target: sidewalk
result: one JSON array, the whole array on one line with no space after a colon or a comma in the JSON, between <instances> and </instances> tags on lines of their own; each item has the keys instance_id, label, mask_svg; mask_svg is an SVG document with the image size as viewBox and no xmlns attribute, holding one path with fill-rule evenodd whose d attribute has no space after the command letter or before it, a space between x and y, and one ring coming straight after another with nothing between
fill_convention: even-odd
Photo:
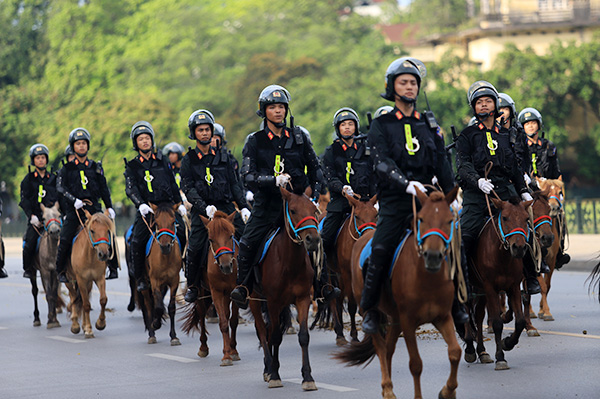
<instances>
[{"instance_id":1,"label":"sidewalk","mask_svg":"<svg viewBox=\"0 0 600 399\"><path fill-rule=\"evenodd\" d=\"M571 257L571 262L565 266L562 270L569 271L591 271L596 264L600 261L600 235L595 235L585 234L587 235L571 234L567 243L567 252ZM3 238L5 244L6 256L22 257L22 239L13 237ZM124 244L123 237L117 237L118 247L123 257L125 248Z\"/></svg>"}]
</instances>

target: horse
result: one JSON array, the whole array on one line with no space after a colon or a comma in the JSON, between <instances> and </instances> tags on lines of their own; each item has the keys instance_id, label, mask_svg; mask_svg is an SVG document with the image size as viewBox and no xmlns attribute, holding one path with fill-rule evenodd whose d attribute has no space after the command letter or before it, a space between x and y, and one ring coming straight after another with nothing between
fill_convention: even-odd
<instances>
[{"instance_id":1,"label":"horse","mask_svg":"<svg viewBox=\"0 0 600 399\"><path fill-rule=\"evenodd\" d=\"M236 285L237 268L236 263L238 249L233 222L235 215L235 211L229 215L217 210L212 220L205 217L200 216L208 231L210 251L208 255L207 268L204 272L203 281L207 282L210 289L210 295L218 316L219 326L223 339L223 355L220 366L232 366L234 361L239 361L240 357L236 347L236 332L239 321L238 317L239 311L238 306L233 302L230 313L230 293ZM199 357L206 357L209 351L204 320L206 315L208 302L203 299L196 300L184 318L183 330L188 333L194 329L199 329L201 333L201 346L198 353Z\"/></svg>"},{"instance_id":2,"label":"horse","mask_svg":"<svg viewBox=\"0 0 600 399\"><path fill-rule=\"evenodd\" d=\"M415 398L422 398L420 378L423 364L418 352L416 336L417 327L425 323L432 323L439 330L448 346L448 356L450 363L450 374L446 383L439 394L439 398L454 398L456 394L458 369L461 353L461 349L456 339L451 310L454 294L453 272L446 260L452 240L457 240L453 233L455 223L454 216L449 207L456 197L458 186L446 195L440 192L432 192L429 196L417 190L418 199L421 204L421 210L414 215L412 231L403 242L400 251L393 261L389 282L382 288L378 308L391 319L384 334L381 330L377 333L365 335L362 342L352 344L334 355L335 358L350 365L359 365L369 362L376 354L379 358L382 377L382 396L387 399L395 398L391 376L391 364L397 341L402 332L409 355L409 367L413 378ZM358 239L352 250L352 287L356 300L360 301L363 283L363 274L360 263L361 254L373 236L372 229Z\"/></svg>"},{"instance_id":3,"label":"horse","mask_svg":"<svg viewBox=\"0 0 600 399\"><path fill-rule=\"evenodd\" d=\"M306 194L298 195L280 187L283 203L283 225L274 237L270 247L261 263L260 291L256 286L250 298L250 308L255 320L255 327L264 355L264 364L263 379L267 382L269 388L283 387L279 373L279 348L284 334L291 322L290 304L295 304L298 314L297 319L299 323L298 340L302 350L302 389L306 391L317 390L311 371L308 353L309 338L308 323L308 314L311 301L311 291L313 284L314 272L309 254L319 251L322 245L318 230L318 223L316 218L317 208ZM266 301L266 323L263 318L261 293Z\"/></svg>"},{"instance_id":4,"label":"horse","mask_svg":"<svg viewBox=\"0 0 600 399\"><path fill-rule=\"evenodd\" d=\"M177 337L175 329L176 295L179 284L179 275L182 265L182 251L177 237L175 213L180 205L166 202L158 205L149 204L153 211L153 225L147 228L152 228L150 250L146 260L146 266L150 284L148 289L143 291L138 297L143 315L144 323L149 335L148 344L156 343L155 331L161 327L165 313L164 298L168 288L170 295L170 300L167 308L170 320L170 346L182 345Z\"/></svg>"},{"instance_id":5,"label":"horse","mask_svg":"<svg viewBox=\"0 0 600 399\"><path fill-rule=\"evenodd\" d=\"M46 207L40 203L44 230L40 234L37 252L33 264L34 269L40 271L43 288L46 293L46 299L48 306L48 318L47 327L48 329L60 327L60 323L57 319L57 310L63 302L58 298L58 289L59 283L55 266L59 240L62 224L60 212L59 203L55 202L52 207ZM37 283L36 273L34 271L31 275L30 281L32 288L32 293L34 301L34 326L41 326L37 297L39 291Z\"/></svg>"},{"instance_id":6,"label":"horse","mask_svg":"<svg viewBox=\"0 0 600 399\"><path fill-rule=\"evenodd\" d=\"M100 293L100 301L101 309L100 314L95 324L97 330L104 330L106 323L105 311L107 302L105 274L107 266L106 262L114 256L119 256L115 241L115 227L107 212L103 213L99 212L92 215L85 208L83 211L87 219L74 240L70 262L67 267L67 276L70 282L66 284L69 291L70 299L69 309L71 313L72 324L71 329L72 334L78 334L81 328L78 319L82 315L82 321L85 338L94 338L90 318L91 305L90 300L92 286L94 282Z\"/></svg>"},{"instance_id":7,"label":"horse","mask_svg":"<svg viewBox=\"0 0 600 399\"><path fill-rule=\"evenodd\" d=\"M129 302L126 309L130 312L134 312L137 303L140 301L138 297L137 286L135 278L134 271L133 261L131 258L131 248L130 242L133 225L131 225L128 230L124 233L125 257L128 273L128 282L130 293L130 297Z\"/></svg>"},{"instance_id":8,"label":"horse","mask_svg":"<svg viewBox=\"0 0 600 399\"><path fill-rule=\"evenodd\" d=\"M589 280L588 290L590 293L594 291L596 292L598 297L598 301L600 302L600 261L594 268L586 280L587 283Z\"/></svg>"},{"instance_id":9,"label":"horse","mask_svg":"<svg viewBox=\"0 0 600 399\"><path fill-rule=\"evenodd\" d=\"M470 281L476 294L471 304L476 324L476 333L469 324L466 331L458 331L466 344L465 353L465 361L472 363L479 357L480 363L493 363L490 355L484 351L482 324L487 306L488 319L491 323L495 337L496 349L495 357L496 361L495 370L505 370L509 367L504 355L504 350L509 351L513 349L526 325L521 298L520 285L523 278L523 258L525 254L527 241L529 237L528 225L529 219L528 209L534 201L521 202L516 196L508 201L491 198L493 204L500 212L488 221L481 232L475 253L469 264ZM506 294L515 317L515 331L509 336L502 340L503 321L501 315L501 307L500 294L503 290ZM475 333L477 341L477 352L473 344Z\"/></svg>"}]
</instances>

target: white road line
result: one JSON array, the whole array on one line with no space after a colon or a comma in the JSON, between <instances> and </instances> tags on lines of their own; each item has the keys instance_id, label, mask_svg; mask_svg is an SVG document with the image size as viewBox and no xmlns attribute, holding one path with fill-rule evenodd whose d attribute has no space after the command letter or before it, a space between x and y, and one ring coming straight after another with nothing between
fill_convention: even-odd
<instances>
[{"instance_id":1,"label":"white road line","mask_svg":"<svg viewBox=\"0 0 600 399\"><path fill-rule=\"evenodd\" d=\"M358 389L328 384L324 383L316 382L317 388L330 390L338 392L344 392L357 391ZM302 380L298 378L293 378L291 379L285 379L282 381L298 384L302 384Z\"/></svg>"},{"instance_id":2,"label":"white road line","mask_svg":"<svg viewBox=\"0 0 600 399\"><path fill-rule=\"evenodd\" d=\"M151 354L147 354L147 357L148 356L169 360L176 361L182 363L190 363L199 362L199 360L176 356L166 354L158 353L153 353Z\"/></svg>"},{"instance_id":3,"label":"white road line","mask_svg":"<svg viewBox=\"0 0 600 399\"><path fill-rule=\"evenodd\" d=\"M87 341L79 339L70 338L61 336L48 336L47 338L65 342L70 343L82 343L87 342Z\"/></svg>"},{"instance_id":4,"label":"white road line","mask_svg":"<svg viewBox=\"0 0 600 399\"><path fill-rule=\"evenodd\" d=\"M0 325L0 330L6 330L9 328L7 327L1 327Z\"/></svg>"},{"instance_id":5,"label":"white road line","mask_svg":"<svg viewBox=\"0 0 600 399\"><path fill-rule=\"evenodd\" d=\"M573 333L564 332L552 331L548 331L536 329L541 334L557 335L564 336L580 338L596 339L600 339L600 336L596 335L587 334ZM514 331L514 327L503 327L503 330L509 330ZM523 330L523 333L526 333L526 330ZM487 328L486 324L483 328Z\"/></svg>"}]
</instances>

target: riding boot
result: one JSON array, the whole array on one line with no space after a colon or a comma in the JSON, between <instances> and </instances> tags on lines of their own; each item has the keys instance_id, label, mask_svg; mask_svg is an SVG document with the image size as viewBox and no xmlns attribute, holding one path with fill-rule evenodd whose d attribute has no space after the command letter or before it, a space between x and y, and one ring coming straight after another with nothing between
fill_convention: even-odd
<instances>
[{"instance_id":1,"label":"riding boot","mask_svg":"<svg viewBox=\"0 0 600 399\"><path fill-rule=\"evenodd\" d=\"M385 261L388 257L384 248L374 248L371 257L365 262L366 272L360 305L364 312L362 327L363 332L367 334L373 334L377 333L379 326L379 313L377 309L377 305L381 293L380 290L382 283L384 272L384 264L389 264Z\"/></svg>"},{"instance_id":2,"label":"riding boot","mask_svg":"<svg viewBox=\"0 0 600 399\"><path fill-rule=\"evenodd\" d=\"M462 325L468 322L469 316L466 310L464 305L458 299L458 285L455 289L454 299L451 312L455 325ZM473 245L472 239L467 241L463 240L461 247L461 262L460 266L464 278L467 291L467 299L469 292L468 267L468 259L467 255ZM455 278L456 285L458 283Z\"/></svg>"},{"instance_id":3,"label":"riding boot","mask_svg":"<svg viewBox=\"0 0 600 399\"><path fill-rule=\"evenodd\" d=\"M0 267L0 278L7 278L8 276L7 272L6 271L4 268L5 267Z\"/></svg>"},{"instance_id":4,"label":"riding boot","mask_svg":"<svg viewBox=\"0 0 600 399\"><path fill-rule=\"evenodd\" d=\"M197 270L200 268L196 258L196 254L192 250L188 249L187 257L187 273L188 289L184 297L184 300L189 303L195 302L198 297L199 293L199 288L201 284L202 276L202 271Z\"/></svg>"},{"instance_id":5,"label":"riding boot","mask_svg":"<svg viewBox=\"0 0 600 399\"><path fill-rule=\"evenodd\" d=\"M109 271L106 280L114 279L118 278L118 260L115 253L115 256L111 259L106 262Z\"/></svg>"},{"instance_id":6,"label":"riding boot","mask_svg":"<svg viewBox=\"0 0 600 399\"><path fill-rule=\"evenodd\" d=\"M238 306L241 309L247 309L248 305L248 297L252 291L252 288L254 280L251 272L252 270L252 262L253 256L250 255L251 251L249 247L248 247L242 242L240 245L240 249L237 260L238 266L237 286L231 292L230 297Z\"/></svg>"},{"instance_id":7,"label":"riding boot","mask_svg":"<svg viewBox=\"0 0 600 399\"><path fill-rule=\"evenodd\" d=\"M146 264L145 253L140 253L137 249L135 245L131 245L131 257L133 261L134 271L134 276L137 283L137 291L140 292L148 289L149 285L146 278Z\"/></svg>"},{"instance_id":8,"label":"riding boot","mask_svg":"<svg viewBox=\"0 0 600 399\"><path fill-rule=\"evenodd\" d=\"M26 247L25 246L22 254L23 256L23 277L29 279L33 276L34 278L36 275L36 271L34 267L33 266L35 254L34 252L30 250Z\"/></svg>"},{"instance_id":9,"label":"riding boot","mask_svg":"<svg viewBox=\"0 0 600 399\"><path fill-rule=\"evenodd\" d=\"M65 243L61 244L63 245L59 244L57 252L56 269L58 276L58 281L64 283L70 283L66 275L66 266L68 258L70 255L70 247Z\"/></svg>"},{"instance_id":10,"label":"riding boot","mask_svg":"<svg viewBox=\"0 0 600 399\"><path fill-rule=\"evenodd\" d=\"M7 278L8 274L4 268L5 264L5 253L4 242L0 239L1 250L0 257L0 278Z\"/></svg>"},{"instance_id":11,"label":"riding boot","mask_svg":"<svg viewBox=\"0 0 600 399\"><path fill-rule=\"evenodd\" d=\"M541 287L537 278L537 273L535 269L535 265L533 260L530 255L526 255L523 259L523 272L525 277L527 290L528 294L532 295L537 294L541 292Z\"/></svg>"},{"instance_id":12,"label":"riding boot","mask_svg":"<svg viewBox=\"0 0 600 399\"><path fill-rule=\"evenodd\" d=\"M325 256L322 267L321 273L318 279L316 278L317 270L315 270L315 283L314 285L315 289L315 293L320 293L320 297L314 299L322 301L325 306L332 300L340 296L341 294L341 290L333 285L329 282L329 278L327 263L327 257Z\"/></svg>"}]
</instances>

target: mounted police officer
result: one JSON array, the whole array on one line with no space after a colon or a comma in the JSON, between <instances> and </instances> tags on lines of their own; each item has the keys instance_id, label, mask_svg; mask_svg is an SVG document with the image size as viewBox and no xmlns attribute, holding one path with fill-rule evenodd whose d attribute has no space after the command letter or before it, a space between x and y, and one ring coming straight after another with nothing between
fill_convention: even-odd
<instances>
[{"instance_id":1,"label":"mounted police officer","mask_svg":"<svg viewBox=\"0 0 600 399\"><path fill-rule=\"evenodd\" d=\"M459 136L456 143L459 181L463 191L463 208L460 219L465 256L467 260L476 249L479 234L489 216L485 196L494 190L504 202L519 195L525 201L532 200L511 142L509 132L503 127L499 125L496 119L499 115L499 96L494 86L486 81L477 81L469 88L467 98L477 120L475 124L466 127ZM530 267L524 267L528 290L530 294L540 293L540 287L537 281L535 270ZM493 163L487 177L485 171L488 161Z\"/></svg>"},{"instance_id":2,"label":"mounted police officer","mask_svg":"<svg viewBox=\"0 0 600 399\"><path fill-rule=\"evenodd\" d=\"M524 131L527 136L527 154L530 161L530 167L528 171L532 177L537 177L551 179L562 179L562 175L559 164L556 146L551 141L539 134L543 131L543 122L541 113L536 108L525 108L519 113L518 117L519 121L523 126ZM560 247L560 252L557 257L555 269L560 269L562 266L570 261L570 256L564 252L564 234Z\"/></svg>"},{"instance_id":3,"label":"mounted police officer","mask_svg":"<svg viewBox=\"0 0 600 399\"><path fill-rule=\"evenodd\" d=\"M236 211L234 201L240 210L240 214L236 214L234 220L236 238L240 238L244 228L244 221L250 217L250 212L234 169L227 149L211 147L211 143L215 132L215 121L212 113L208 110L200 109L191 114L188 121L189 138L196 141L196 147L189 150L182 162L182 186L185 193L192 206L191 232L187 257L187 268L188 290L184 299L188 302L193 302L197 299L208 256L208 232L200 216L205 216L212 219L217 210L230 214Z\"/></svg>"},{"instance_id":4,"label":"mounted police officer","mask_svg":"<svg viewBox=\"0 0 600 399\"><path fill-rule=\"evenodd\" d=\"M178 187L181 188L181 164L184 154L184 149L182 145L176 142L171 142L164 146L162 150L163 157L165 157L168 161Z\"/></svg>"},{"instance_id":5,"label":"mounted police officer","mask_svg":"<svg viewBox=\"0 0 600 399\"><path fill-rule=\"evenodd\" d=\"M64 159L65 163L71 162L74 158L75 160L75 153L71 147L70 145L67 145L64 152Z\"/></svg>"},{"instance_id":6,"label":"mounted police officer","mask_svg":"<svg viewBox=\"0 0 600 399\"><path fill-rule=\"evenodd\" d=\"M522 126L519 122L517 116L515 104L514 100L507 93L499 93L499 116L497 120L502 127L508 130L511 144L513 145L514 151L518 162L524 176L525 182L528 186L531 182L531 178L529 175L529 171L531 163L530 160L527 147L527 140Z\"/></svg>"},{"instance_id":7,"label":"mounted police officer","mask_svg":"<svg viewBox=\"0 0 600 399\"><path fill-rule=\"evenodd\" d=\"M29 149L30 164L34 166L34 170L29 172L24 178L21 183L21 200L19 205L23 210L28 219L27 228L23 240L23 277L30 278L35 276L35 270L33 266L34 259L37 248L37 241L43 232L44 226L40 204L50 208L58 199L58 195L56 189L56 175L47 169L49 157L49 150L44 144L35 144Z\"/></svg>"},{"instance_id":8,"label":"mounted police officer","mask_svg":"<svg viewBox=\"0 0 600 399\"><path fill-rule=\"evenodd\" d=\"M132 126L130 135L134 149L139 154L126 164L124 175L126 183L125 191L128 197L138 209L133 226L131 244L131 257L133 261L134 271L138 291L143 291L149 288L146 276L146 245L152 234L149 227L143 219L154 212L150 204L158 205L164 203L180 204L176 215L176 232L179 242L182 255L186 244L185 233L185 227L182 216L187 214L174 176L167 160L160 152L154 152L155 133L151 124L146 121L138 121Z\"/></svg>"},{"instance_id":9,"label":"mounted police officer","mask_svg":"<svg viewBox=\"0 0 600 399\"><path fill-rule=\"evenodd\" d=\"M69 135L69 144L76 157L70 162L66 163L58 173L56 186L58 192L64 199L67 209L62 209L66 214L61 231L56 263L56 268L59 281L64 283L68 282L65 272L68 258L71 253L73 239L80 226L79 216L84 223L86 219L84 213L79 211L84 208L93 214L102 210L98 199L102 200L111 218L114 219L115 213L112 207L111 195L109 190L101 163L89 159L87 155L90 147L90 133L85 129L80 127L71 131ZM118 278L118 260L116 256L107 261L109 272L107 279Z\"/></svg>"},{"instance_id":10,"label":"mounted police officer","mask_svg":"<svg viewBox=\"0 0 600 399\"><path fill-rule=\"evenodd\" d=\"M445 154L444 141L432 114L423 115L416 111L416 100L426 72L425 64L418 60L407 56L396 60L390 64L386 72L386 91L381 95L384 99L394 102L395 106L391 112L379 116L373 120L368 138L378 183L379 217L372 241L372 253L368 262L363 291L360 305L364 312L362 326L364 333L377 333L379 324L377 306L384 280L385 273L391 265L394 251L410 223L413 211L413 198L418 191L427 192L422 183L430 183L435 175L444 192L449 192L454 186L453 176Z\"/></svg>"},{"instance_id":11,"label":"mounted police officer","mask_svg":"<svg viewBox=\"0 0 600 399\"><path fill-rule=\"evenodd\" d=\"M254 193L254 206L240 243L238 259L238 286L231 292L231 297L243 310L248 306L247 298L252 291L253 279L250 272L257 252L261 243L271 229L280 219L282 211L282 200L279 187L285 187L290 182L296 193L310 192L322 177L322 172L316 155L305 134L298 128L290 128L286 126L286 118L291 115L289 108L291 97L286 89L278 85L268 85L260 94L258 99L259 107L257 115L262 118L264 127L260 130L249 135L243 150L243 159L241 171L241 177L247 188ZM331 292L324 292L326 298Z\"/></svg>"}]
</instances>

